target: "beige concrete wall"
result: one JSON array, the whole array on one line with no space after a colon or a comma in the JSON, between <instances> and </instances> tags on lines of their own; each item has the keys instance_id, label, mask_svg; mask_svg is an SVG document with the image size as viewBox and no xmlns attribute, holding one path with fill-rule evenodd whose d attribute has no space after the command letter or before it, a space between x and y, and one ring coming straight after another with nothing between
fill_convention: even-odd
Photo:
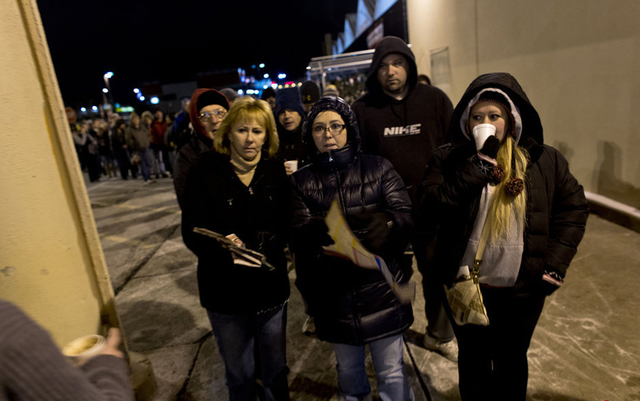
<instances>
[{"instance_id":1,"label":"beige concrete wall","mask_svg":"<svg viewBox=\"0 0 640 401\"><path fill-rule=\"evenodd\" d=\"M430 51L448 46L451 72L449 95L455 105L467 86L478 74L497 71L508 71L518 79L541 116L545 132L545 142L561 150L569 160L573 172L586 189L640 209L640 130L637 116L640 106L640 1L634 0L407 0L409 35L421 71L430 74Z\"/></svg>"},{"instance_id":2,"label":"beige concrete wall","mask_svg":"<svg viewBox=\"0 0 640 401\"><path fill-rule=\"evenodd\" d=\"M93 218L76 157L35 0L0 0L0 123L0 252L0 297L16 303L50 332L59 346L78 336L99 332L104 319L117 325L112 303L113 294Z\"/></svg>"}]
</instances>

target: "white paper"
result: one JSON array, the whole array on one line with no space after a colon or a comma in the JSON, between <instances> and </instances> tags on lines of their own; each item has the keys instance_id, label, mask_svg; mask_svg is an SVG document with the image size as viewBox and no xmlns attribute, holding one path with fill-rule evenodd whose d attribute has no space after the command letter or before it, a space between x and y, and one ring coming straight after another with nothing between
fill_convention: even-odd
<instances>
[{"instance_id":1,"label":"white paper","mask_svg":"<svg viewBox=\"0 0 640 401\"><path fill-rule=\"evenodd\" d=\"M379 270L398 298L403 303L410 302L414 299L415 293L415 283L411 282L407 284L403 285L396 283L384 260L380 257L368 251L359 241L352 232L345 219L342 213L337 200L334 200L325 219L330 237L334 240L334 244L323 247L326 254L349 259L356 265L365 268Z\"/></svg>"}]
</instances>

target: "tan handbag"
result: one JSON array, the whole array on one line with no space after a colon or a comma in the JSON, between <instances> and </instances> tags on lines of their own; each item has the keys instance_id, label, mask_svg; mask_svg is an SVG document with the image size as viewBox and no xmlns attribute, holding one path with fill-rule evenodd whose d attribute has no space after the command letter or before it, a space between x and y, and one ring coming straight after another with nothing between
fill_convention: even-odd
<instances>
[{"instance_id":1,"label":"tan handbag","mask_svg":"<svg viewBox=\"0 0 640 401\"><path fill-rule=\"evenodd\" d=\"M479 272L482 262L482 258L487 239L487 231L485 222L479 243L473 267L470 272L467 265L462 267L463 273L458 277L451 287L445 286L445 293L455 322L459 325L474 324L484 326L489 326L489 319L487 314L479 284ZM463 272L465 267L467 268L467 272Z\"/></svg>"}]
</instances>

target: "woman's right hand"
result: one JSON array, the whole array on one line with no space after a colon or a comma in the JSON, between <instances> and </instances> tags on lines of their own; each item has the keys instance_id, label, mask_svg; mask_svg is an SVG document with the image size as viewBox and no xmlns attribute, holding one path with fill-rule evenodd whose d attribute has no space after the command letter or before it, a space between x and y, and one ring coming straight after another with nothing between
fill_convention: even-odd
<instances>
[{"instance_id":1,"label":"woman's right hand","mask_svg":"<svg viewBox=\"0 0 640 401\"><path fill-rule=\"evenodd\" d=\"M301 234L305 239L305 241L309 241L310 243L315 245L326 246L334 244L334 240L328 235L328 228L323 217L313 217L308 223L301 227Z\"/></svg>"}]
</instances>

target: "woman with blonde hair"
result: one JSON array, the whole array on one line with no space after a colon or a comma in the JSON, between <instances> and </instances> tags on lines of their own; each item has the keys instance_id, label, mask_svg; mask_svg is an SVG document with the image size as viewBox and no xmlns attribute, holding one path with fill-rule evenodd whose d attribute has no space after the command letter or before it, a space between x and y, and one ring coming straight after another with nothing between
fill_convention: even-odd
<instances>
[{"instance_id":1,"label":"woman with blonde hair","mask_svg":"<svg viewBox=\"0 0 640 401\"><path fill-rule=\"evenodd\" d=\"M588 210L583 188L571 174L566 159L555 149L543 143L543 130L539 115L514 77L505 72L480 75L471 83L454 111L449 134L453 142L438 149L430 161L422 186L420 230L427 231L437 227L435 265L439 267L443 283L449 286L482 255L478 278L489 321L489 326L453 324L459 344L459 385L462 400L525 400L528 376L527 351L546 297L561 286L568 267L584 234ZM487 136L479 135L482 128L494 133Z\"/></svg>"},{"instance_id":2,"label":"woman with blonde hair","mask_svg":"<svg viewBox=\"0 0 640 401\"><path fill-rule=\"evenodd\" d=\"M284 250L289 230L289 188L283 165L274 156L278 148L278 137L271 107L264 101L245 97L236 100L214 135L213 142L214 150L202 153L189 170L184 194L182 230L185 243L198 257L198 282L201 305L207 310L219 350L226 367L226 383L231 401L242 400L255 400L258 394L264 394L264 400L289 400L285 346L286 342L285 332L288 296L290 291ZM247 264L215 240L194 232L194 228L204 228L233 240L237 244L267 256L261 263Z\"/></svg>"}]
</instances>

